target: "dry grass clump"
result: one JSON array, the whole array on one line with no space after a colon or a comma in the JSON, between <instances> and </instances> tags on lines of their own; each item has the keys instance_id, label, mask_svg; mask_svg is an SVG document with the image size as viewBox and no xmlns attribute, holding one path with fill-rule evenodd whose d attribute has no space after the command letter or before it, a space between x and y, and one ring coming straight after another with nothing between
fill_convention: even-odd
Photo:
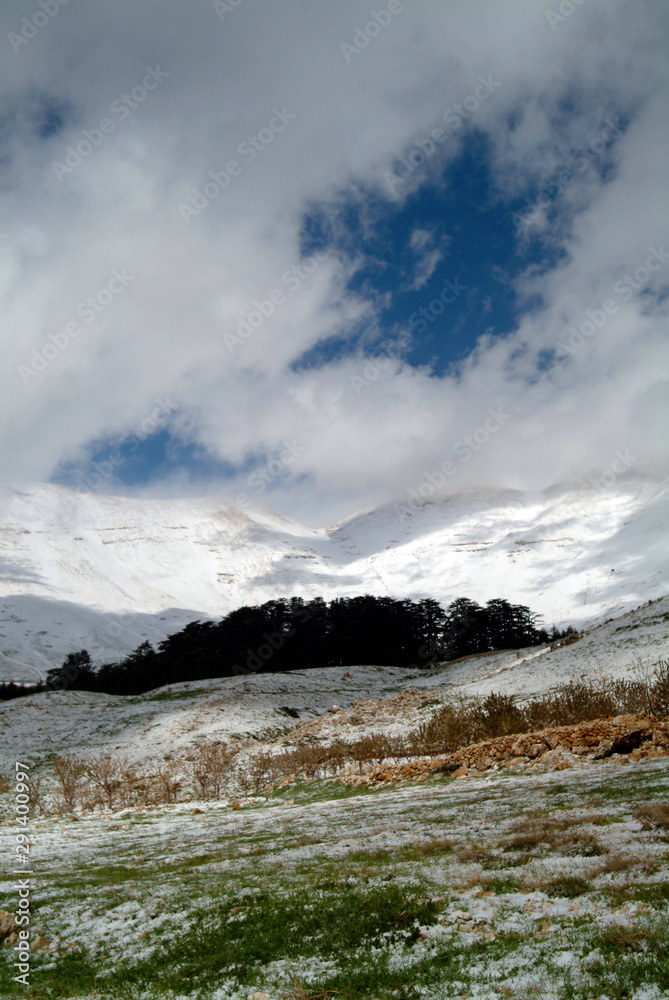
<instances>
[{"instance_id":1,"label":"dry grass clump","mask_svg":"<svg viewBox=\"0 0 669 1000\"><path fill-rule=\"evenodd\" d=\"M476 844L468 845L456 845L452 847L453 852L456 856L459 862L464 864L469 863L476 863L480 864L489 860L490 852L485 846Z\"/></svg>"},{"instance_id":2,"label":"dry grass clump","mask_svg":"<svg viewBox=\"0 0 669 1000\"><path fill-rule=\"evenodd\" d=\"M618 854L609 856L590 870L588 874L592 878L596 877L600 875L613 874L635 870L639 870L648 875L653 874L659 870L660 866L659 862L655 859L651 857L642 857L634 855L631 856Z\"/></svg>"},{"instance_id":3,"label":"dry grass clump","mask_svg":"<svg viewBox=\"0 0 669 1000\"><path fill-rule=\"evenodd\" d=\"M571 828L580 821L562 818L541 817L519 820L510 827L510 833L502 840L502 850L507 851L527 851L542 846L548 847L556 852L589 856L595 856L605 853L605 849L595 838L581 830Z\"/></svg>"},{"instance_id":4,"label":"dry grass clump","mask_svg":"<svg viewBox=\"0 0 669 1000\"><path fill-rule=\"evenodd\" d=\"M587 893L591 890L591 886L588 880L579 876L567 874L562 874L546 882L536 881L531 888L539 888L547 894L552 897L576 898ZM529 884L524 888L530 888Z\"/></svg>"},{"instance_id":5,"label":"dry grass clump","mask_svg":"<svg viewBox=\"0 0 669 1000\"><path fill-rule=\"evenodd\" d=\"M602 934L599 942L612 947L617 950L638 951L646 950L647 944L651 937L651 933L646 930L630 928L618 925L607 928Z\"/></svg>"},{"instance_id":6,"label":"dry grass clump","mask_svg":"<svg viewBox=\"0 0 669 1000\"><path fill-rule=\"evenodd\" d=\"M634 811L634 816L641 821L643 830L649 830L654 828L669 832L669 802L660 800L640 803Z\"/></svg>"},{"instance_id":7,"label":"dry grass clump","mask_svg":"<svg viewBox=\"0 0 669 1000\"><path fill-rule=\"evenodd\" d=\"M443 838L435 838L431 840L414 844L417 854L431 856L436 854L449 853L454 853L460 861L459 853L460 849L455 846L449 839Z\"/></svg>"}]
</instances>

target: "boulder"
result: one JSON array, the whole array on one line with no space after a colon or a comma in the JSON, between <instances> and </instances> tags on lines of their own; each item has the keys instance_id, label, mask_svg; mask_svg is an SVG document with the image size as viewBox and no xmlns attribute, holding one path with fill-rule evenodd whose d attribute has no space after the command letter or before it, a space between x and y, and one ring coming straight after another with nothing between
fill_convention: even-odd
<instances>
[{"instance_id":1,"label":"boulder","mask_svg":"<svg viewBox=\"0 0 669 1000\"><path fill-rule=\"evenodd\" d=\"M0 942L12 934L17 934L20 928L12 914L7 911L2 910L0 913Z\"/></svg>"}]
</instances>

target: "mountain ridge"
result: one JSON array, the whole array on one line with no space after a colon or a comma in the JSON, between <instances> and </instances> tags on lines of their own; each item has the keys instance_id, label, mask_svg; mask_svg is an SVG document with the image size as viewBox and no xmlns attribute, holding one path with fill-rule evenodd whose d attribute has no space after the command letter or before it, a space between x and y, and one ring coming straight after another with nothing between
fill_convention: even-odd
<instances>
[{"instance_id":1,"label":"mountain ridge","mask_svg":"<svg viewBox=\"0 0 669 1000\"><path fill-rule=\"evenodd\" d=\"M436 494L413 507L390 503L360 511L327 528L310 528L269 510L244 509L215 497L173 500L133 499L76 493L61 486L39 485L13 491L0 525L0 675L5 679L42 673L73 649L86 647L96 660L117 658L147 638L153 643L198 618L219 618L238 606L291 596L331 598L365 593L415 599L431 596L444 604L461 595L482 602L497 596L532 607L547 623L585 625L625 611L667 591L662 527L668 522L666 483L640 477L622 477L606 488L555 486L541 493L491 488Z\"/></svg>"}]
</instances>

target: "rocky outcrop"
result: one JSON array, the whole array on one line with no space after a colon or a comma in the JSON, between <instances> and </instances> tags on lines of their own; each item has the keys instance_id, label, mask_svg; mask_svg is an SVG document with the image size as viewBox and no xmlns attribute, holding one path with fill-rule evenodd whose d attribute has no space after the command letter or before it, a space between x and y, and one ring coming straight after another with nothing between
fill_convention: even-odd
<instances>
[{"instance_id":1,"label":"rocky outcrop","mask_svg":"<svg viewBox=\"0 0 669 1000\"><path fill-rule=\"evenodd\" d=\"M448 772L455 778L474 776L494 768L502 767L567 769L580 759L601 759L616 755L622 760L636 761L661 756L669 756L669 722L645 715L624 715L613 718L596 720L575 725L558 727L537 732L499 737L459 749L453 753L428 759L422 758L406 762L383 764L371 769L365 776L350 775L339 778L350 784L379 784L426 777L433 771Z\"/></svg>"}]
</instances>

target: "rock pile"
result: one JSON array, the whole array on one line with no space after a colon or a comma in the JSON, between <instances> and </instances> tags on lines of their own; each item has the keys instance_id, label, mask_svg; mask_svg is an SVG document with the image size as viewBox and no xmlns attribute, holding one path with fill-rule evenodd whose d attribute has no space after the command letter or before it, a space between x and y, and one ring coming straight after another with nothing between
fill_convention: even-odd
<instances>
[{"instance_id":1,"label":"rock pile","mask_svg":"<svg viewBox=\"0 0 669 1000\"><path fill-rule=\"evenodd\" d=\"M505 767L566 769L579 759L600 759L616 755L623 761L635 761L669 755L669 722L660 722L657 718L644 715L625 715L607 719L602 719L530 733L499 737L460 749L451 754L428 758L418 758L408 762L383 764L371 769L368 774L340 776L339 780L355 785L359 784L372 785L411 779L425 779L432 770L446 771L456 778L474 776L493 768Z\"/></svg>"},{"instance_id":2,"label":"rock pile","mask_svg":"<svg viewBox=\"0 0 669 1000\"><path fill-rule=\"evenodd\" d=\"M278 743L293 743L311 737L330 737L358 729L367 735L376 728L383 730L390 724L401 722L404 727L409 719L416 725L421 721L423 709L442 705L444 701L443 692L429 692L416 688L408 688L384 700L361 699L354 702L350 710L346 710L334 705L323 715L315 719L302 722L297 725L286 735L280 739Z\"/></svg>"}]
</instances>

